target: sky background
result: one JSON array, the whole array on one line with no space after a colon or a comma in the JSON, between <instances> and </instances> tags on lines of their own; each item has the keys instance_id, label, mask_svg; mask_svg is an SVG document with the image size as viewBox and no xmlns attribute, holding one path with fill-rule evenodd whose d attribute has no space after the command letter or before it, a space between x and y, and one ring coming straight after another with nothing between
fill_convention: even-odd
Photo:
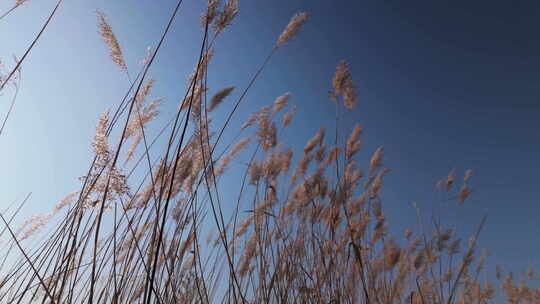
<instances>
[{"instance_id":1,"label":"sky background","mask_svg":"<svg viewBox=\"0 0 540 304\"><path fill-rule=\"evenodd\" d=\"M410 206L414 200L427 216L441 201L434 189L435 183L452 169L474 169L473 196L460 208L444 202L443 224L456 226L465 238L470 235L485 213L488 219L479 246L491 248L490 262L504 264L519 272L529 265L540 271L540 209L538 180L540 147L539 99L540 42L537 31L540 26L540 4L533 1L302 1L245 1L240 1L240 15L218 41L209 77L210 93L233 84L237 86L236 96L271 49L277 37L294 13L305 9L312 15L300 36L276 54L235 117L242 123L249 113L271 102L278 96L289 90L299 112L286 139L290 144L303 143L317 131L321 123L333 130L334 106L327 98L336 64L341 60L349 61L359 96L358 107L339 122L348 133L357 121L365 125L363 157L367 158L379 146L385 146L385 165L393 170L386 179L382 197L392 229L397 232L416 225L415 210ZM173 1L95 1L65 0L55 19L23 65L22 86L14 111L0 140L0 208L4 209L15 199L21 200L29 191L34 194L22 215L49 211L54 203L79 186L78 177L84 174L91 156L91 143L99 113L118 104L129 85L128 80L108 58L108 52L97 32L95 8L105 12L121 44L131 71L136 72L148 46L155 44L174 5ZM157 81L152 96L164 98L162 125L173 115L197 56L202 33L198 21L205 1L187 0L150 73ZM10 68L12 55L21 56L55 4L51 0L29 1L0 22L0 56ZM0 116L6 114L11 92L4 92L0 99ZM2 1L0 12L12 4Z\"/></svg>"}]
</instances>

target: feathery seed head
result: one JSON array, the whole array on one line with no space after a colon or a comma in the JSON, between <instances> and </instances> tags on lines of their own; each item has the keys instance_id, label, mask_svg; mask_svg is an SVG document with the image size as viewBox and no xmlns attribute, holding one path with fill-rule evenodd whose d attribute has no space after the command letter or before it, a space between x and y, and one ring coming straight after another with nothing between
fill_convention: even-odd
<instances>
[{"instance_id":1,"label":"feathery seed head","mask_svg":"<svg viewBox=\"0 0 540 304\"><path fill-rule=\"evenodd\" d=\"M217 17L214 21L213 26L214 32L216 36L223 31L226 27L230 25L238 13L238 0L228 0L224 5L224 7L222 11Z\"/></svg>"},{"instance_id":2,"label":"feathery seed head","mask_svg":"<svg viewBox=\"0 0 540 304\"><path fill-rule=\"evenodd\" d=\"M229 96L234 89L236 87L232 86L220 90L212 97L209 108L208 109L209 112L213 111L216 107L222 103L227 96Z\"/></svg>"},{"instance_id":3,"label":"feathery seed head","mask_svg":"<svg viewBox=\"0 0 540 304\"><path fill-rule=\"evenodd\" d=\"M54 206L53 214L55 214L57 213L66 206L71 203L78 191L74 191L70 193L69 193L58 203Z\"/></svg>"},{"instance_id":4,"label":"feathery seed head","mask_svg":"<svg viewBox=\"0 0 540 304\"><path fill-rule=\"evenodd\" d=\"M449 191L455 182L456 174L456 170L454 169L452 169L448 175L445 181L445 188L447 192Z\"/></svg>"},{"instance_id":5,"label":"feathery seed head","mask_svg":"<svg viewBox=\"0 0 540 304\"><path fill-rule=\"evenodd\" d=\"M460 189L459 194L458 192L458 197L459 203L464 203L464 201L468 198L472 191L465 183Z\"/></svg>"},{"instance_id":6,"label":"feathery seed head","mask_svg":"<svg viewBox=\"0 0 540 304\"><path fill-rule=\"evenodd\" d=\"M289 111L284 114L282 122L283 123L283 127L287 127L292 121L292 119L296 113L296 108L294 105Z\"/></svg>"},{"instance_id":7,"label":"feathery seed head","mask_svg":"<svg viewBox=\"0 0 540 304\"><path fill-rule=\"evenodd\" d=\"M466 182L474 175L474 171L471 169L469 169L465 171L464 177L464 181Z\"/></svg>"},{"instance_id":8,"label":"feathery seed head","mask_svg":"<svg viewBox=\"0 0 540 304\"><path fill-rule=\"evenodd\" d=\"M383 147L379 147L374 153L371 158L370 163L370 172L373 173L374 173L376 169L382 165L382 161Z\"/></svg>"},{"instance_id":9,"label":"feathery seed head","mask_svg":"<svg viewBox=\"0 0 540 304\"><path fill-rule=\"evenodd\" d=\"M360 136L363 130L363 126L359 124L357 124L350 135L347 140L345 154L346 152L346 159L350 161L353 157L358 151L361 148L362 144L361 139L360 141Z\"/></svg>"},{"instance_id":10,"label":"feathery seed head","mask_svg":"<svg viewBox=\"0 0 540 304\"><path fill-rule=\"evenodd\" d=\"M305 12L300 12L293 16L285 29L278 38L276 44L276 48L280 47L284 45L293 39L298 33L302 27L309 17L309 14Z\"/></svg>"},{"instance_id":11,"label":"feathery seed head","mask_svg":"<svg viewBox=\"0 0 540 304\"><path fill-rule=\"evenodd\" d=\"M107 130L109 122L109 109L101 114L96 130L93 143L92 145L93 149L97 156L104 160L108 161L109 157L109 148L107 134Z\"/></svg>"},{"instance_id":12,"label":"feathery seed head","mask_svg":"<svg viewBox=\"0 0 540 304\"><path fill-rule=\"evenodd\" d=\"M282 109L288 105L288 100L290 97L291 93L288 92L284 94L276 98L276 99L274 102L274 112L278 112Z\"/></svg>"},{"instance_id":13,"label":"feathery seed head","mask_svg":"<svg viewBox=\"0 0 540 304\"><path fill-rule=\"evenodd\" d=\"M239 153L244 149L249 142L251 137L247 137L242 139L233 146L230 152L221 159L220 164L220 165L216 171L215 175L220 175L224 172L231 160L235 158L237 155Z\"/></svg>"},{"instance_id":14,"label":"feathery seed head","mask_svg":"<svg viewBox=\"0 0 540 304\"><path fill-rule=\"evenodd\" d=\"M211 24L218 13L219 0L208 0L207 9L203 14L201 17L201 25L206 28L206 24Z\"/></svg>"},{"instance_id":15,"label":"feathery seed head","mask_svg":"<svg viewBox=\"0 0 540 304\"><path fill-rule=\"evenodd\" d=\"M123 54L119 44L113 32L111 26L107 22L106 16L102 11L96 10L98 17L98 23L100 33L103 39L109 48L110 55L113 61L122 71L127 72L127 68L126 64L124 60Z\"/></svg>"},{"instance_id":16,"label":"feathery seed head","mask_svg":"<svg viewBox=\"0 0 540 304\"><path fill-rule=\"evenodd\" d=\"M321 145L324 140L325 133L325 129L321 127L314 137L310 139L304 148L304 153L310 153L317 145Z\"/></svg>"},{"instance_id":17,"label":"feathery seed head","mask_svg":"<svg viewBox=\"0 0 540 304\"><path fill-rule=\"evenodd\" d=\"M341 61L336 67L336 71L332 83L333 90L331 92L331 97L336 103L340 95L343 99L345 107L349 109L353 109L357 101L357 97L356 90L353 84L352 75L350 71L349 67L346 61Z\"/></svg>"}]
</instances>

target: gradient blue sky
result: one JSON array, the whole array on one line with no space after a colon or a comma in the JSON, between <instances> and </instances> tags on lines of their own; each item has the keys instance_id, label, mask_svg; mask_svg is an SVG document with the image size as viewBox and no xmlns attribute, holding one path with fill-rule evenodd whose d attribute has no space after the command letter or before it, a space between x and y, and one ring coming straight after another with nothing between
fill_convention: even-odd
<instances>
[{"instance_id":1,"label":"gradient blue sky","mask_svg":"<svg viewBox=\"0 0 540 304\"><path fill-rule=\"evenodd\" d=\"M334 108L327 96L335 66L342 59L349 61L360 97L358 107L342 120L342 126L349 131L356 121L366 125L364 153L366 157L380 145L385 146L385 164L393 170L388 176L383 197L392 228L400 231L416 222L411 202L415 201L427 215L439 201L433 185L452 168L475 168L474 193L464 206L445 208L444 223L453 224L468 237L485 213L489 218L479 244L492 250L491 262L510 265L517 270L530 266L539 268L540 230L538 172L540 168L539 97L540 43L537 33L540 23L540 5L532 1L336 1L278 0L274 1L241 1L239 17L218 43L210 81L213 91L231 85L242 88L273 45L276 38L295 12L306 9L313 16L298 39L278 53L248 96L236 117L244 120L247 114L273 101L275 97L289 90L300 111L287 140L291 143L307 140L322 124L333 127ZM24 214L46 211L59 199L79 185L77 177L84 174L91 156L90 143L98 116L105 108L115 106L128 88L128 81L109 60L107 52L97 32L95 11L97 7L107 14L124 51L131 70L136 71L147 47L155 43L173 6L173 1L96 1L66 0L57 16L23 66L22 88L13 115L0 139L0 208L32 191L34 195ZM205 1L185 0L185 4L151 72L157 81L153 96L165 98L163 122L171 116L184 89L186 77L192 70L201 37L198 19ZM0 58L7 60L14 54L20 56L36 34L55 2L50 0L30 1L0 22ZM10 95L6 92L0 99L0 114L5 115ZM0 5L2 11L9 6L4 0Z\"/></svg>"}]
</instances>

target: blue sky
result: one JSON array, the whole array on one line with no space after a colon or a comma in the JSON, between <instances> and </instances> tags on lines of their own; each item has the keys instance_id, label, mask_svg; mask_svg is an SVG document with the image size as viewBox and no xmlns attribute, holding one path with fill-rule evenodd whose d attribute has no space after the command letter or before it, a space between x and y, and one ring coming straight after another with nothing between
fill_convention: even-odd
<instances>
[{"instance_id":1,"label":"blue sky","mask_svg":"<svg viewBox=\"0 0 540 304\"><path fill-rule=\"evenodd\" d=\"M540 6L531 1L516 2L496 1L328 1L240 1L240 13L233 26L219 39L210 77L210 90L216 90L233 85L243 88L271 48L291 16L301 9L313 15L300 37L277 53L235 117L243 121L247 114L273 101L276 96L288 91L292 93L291 102L298 105L299 113L286 140L290 143L304 142L322 125L333 128L334 108L327 96L335 66L343 58L350 63L360 98L357 108L341 120L342 127L349 131L356 121L365 125L363 154L366 158L379 146L385 146L385 163L392 171L387 178L383 198L392 227L400 231L416 222L411 202L415 201L427 215L439 202L434 183L453 169L475 169L474 193L464 206L444 208L445 223L454 225L468 237L485 213L488 220L479 245L492 249L491 262L510 265L517 270L540 265L536 252L540 250L537 174L540 167L539 96L540 43L536 30L540 25ZM107 51L97 32L95 8L105 11L122 46L132 73L139 67L138 63L145 55L147 46L154 45L174 4L170 1L94 1L66 0L53 22L23 66L22 88L12 116L0 141L0 208L32 191L34 194L24 214L46 211L58 200L78 186L77 177L84 174L91 156L90 143L99 114L108 107L115 107L128 87L128 80L109 60ZM187 0L151 72L157 81L153 96L164 98L162 124L172 115L184 90L187 75L192 71L201 38L198 20L204 1ZM0 58L7 60L14 54L20 56L38 31L55 1L30 1L0 22ZM0 97L0 115L7 111L9 93ZM3 1L0 10L9 6Z\"/></svg>"}]
</instances>

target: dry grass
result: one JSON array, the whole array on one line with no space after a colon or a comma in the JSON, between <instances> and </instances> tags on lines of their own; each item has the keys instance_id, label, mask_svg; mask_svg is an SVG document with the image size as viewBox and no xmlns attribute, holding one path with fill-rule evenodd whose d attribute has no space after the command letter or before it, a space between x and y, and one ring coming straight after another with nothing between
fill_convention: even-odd
<instances>
[{"instance_id":1,"label":"dry grass","mask_svg":"<svg viewBox=\"0 0 540 304\"><path fill-rule=\"evenodd\" d=\"M481 275L487 254L477 250L477 242L485 219L480 220L477 232L463 245L455 230L440 225L440 219L434 218L432 227L415 235L408 229L403 236L390 235L380 195L388 169L384 167L382 146L373 153L365 171L360 168L357 154L362 148L362 125L357 125L344 142L320 129L305 145L285 146L282 140L297 108L290 104L290 92L279 96L274 103L253 113L238 133L236 142L222 143L222 136L241 102L274 54L298 34L309 16L306 12L295 15L278 38L274 47L235 101L229 99L234 87L221 88L213 97L207 96L206 78L216 38L232 23L238 12L238 1L221 2L210 0L201 20L205 35L195 67L175 117L164 126L156 138L148 138L144 129L158 116L159 100L148 101L148 96L154 82L147 73L180 7L179 1L156 48L145 60L143 69L131 80L132 86L118 106L100 117L92 144L94 158L77 191L70 193L47 214L32 217L16 230L9 219L2 216L4 227L1 233L10 236L1 266L0 303L352 303L492 303L495 295L495 285ZM335 75L328 75L331 97L338 107L353 109L358 102L350 68L345 61L337 64ZM514 283L511 272L503 279L498 270L503 292L510 303L540 303L540 292L522 282ZM462 204L471 193L472 170L465 172L462 178L454 170L436 186ZM98 26L114 63L129 76L129 70L117 40L103 13L98 12ZM242 172L237 200L224 202L222 195L228 169ZM39 246L25 246L26 240L38 234L51 218L59 218ZM221 128L214 127L210 114L219 105L229 113ZM1 87L16 80L17 63L12 72L0 75ZM161 136L167 137L167 146L150 156L149 150ZM241 154L248 162L247 166L235 161ZM208 230L212 232L204 243L201 233ZM528 280L535 280L534 271L527 270ZM225 204L232 215L223 213ZM134 174L136 169L145 174Z\"/></svg>"}]
</instances>

